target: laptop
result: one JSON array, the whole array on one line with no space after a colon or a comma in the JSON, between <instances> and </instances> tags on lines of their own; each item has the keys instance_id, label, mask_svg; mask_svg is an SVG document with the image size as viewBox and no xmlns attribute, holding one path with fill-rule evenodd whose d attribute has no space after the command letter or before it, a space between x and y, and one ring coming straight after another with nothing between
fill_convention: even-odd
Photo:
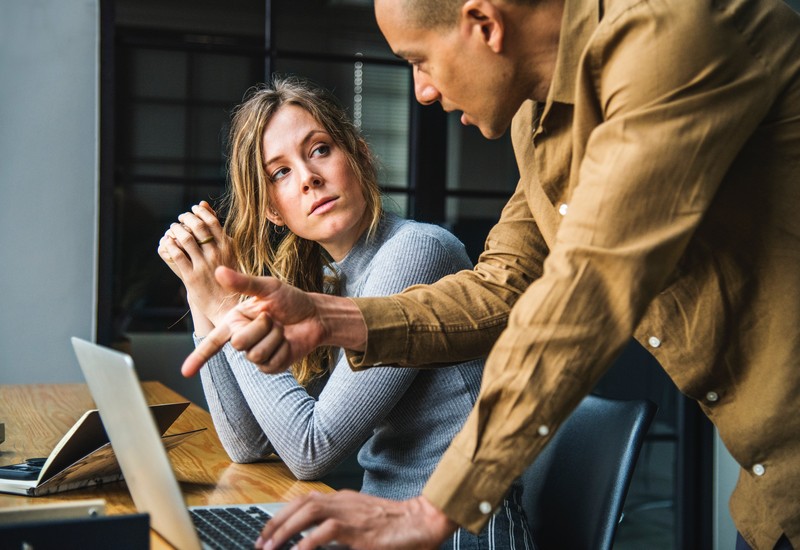
<instances>
[{"instance_id":1,"label":"laptop","mask_svg":"<svg viewBox=\"0 0 800 550\"><path fill-rule=\"evenodd\" d=\"M201 506L186 507L161 438L147 404L130 356L78 338L72 337L72 342L77 358L111 443L137 510L150 515L151 527L172 545L182 550L251 548L265 523L284 503ZM284 546L288 549L300 539L295 538Z\"/></svg>"}]
</instances>

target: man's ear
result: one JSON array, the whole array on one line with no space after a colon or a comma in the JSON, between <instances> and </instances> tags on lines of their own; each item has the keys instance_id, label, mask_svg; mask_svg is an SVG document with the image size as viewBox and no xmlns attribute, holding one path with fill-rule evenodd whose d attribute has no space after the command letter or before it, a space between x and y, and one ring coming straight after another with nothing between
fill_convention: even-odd
<instances>
[{"instance_id":1,"label":"man's ear","mask_svg":"<svg viewBox=\"0 0 800 550\"><path fill-rule=\"evenodd\" d=\"M504 31L504 14L493 0L468 0L462 5L459 15L459 23L460 29L466 36L471 35L479 37L494 53L501 53L503 49Z\"/></svg>"}]
</instances>

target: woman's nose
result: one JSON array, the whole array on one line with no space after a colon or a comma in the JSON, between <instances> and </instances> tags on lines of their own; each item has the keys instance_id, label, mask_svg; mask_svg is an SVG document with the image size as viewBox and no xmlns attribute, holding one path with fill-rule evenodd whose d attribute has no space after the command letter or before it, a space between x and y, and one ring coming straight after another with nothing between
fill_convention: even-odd
<instances>
[{"instance_id":1,"label":"woman's nose","mask_svg":"<svg viewBox=\"0 0 800 550\"><path fill-rule=\"evenodd\" d=\"M303 180L303 190L308 191L316 187L319 187L323 182L322 178L317 174L312 171L308 171Z\"/></svg>"}]
</instances>

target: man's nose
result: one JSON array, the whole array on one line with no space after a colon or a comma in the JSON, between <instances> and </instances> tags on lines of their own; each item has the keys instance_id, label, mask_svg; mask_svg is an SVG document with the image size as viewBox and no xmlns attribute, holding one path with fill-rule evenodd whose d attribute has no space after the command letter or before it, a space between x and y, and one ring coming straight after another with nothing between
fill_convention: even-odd
<instances>
[{"instance_id":1,"label":"man's nose","mask_svg":"<svg viewBox=\"0 0 800 550\"><path fill-rule=\"evenodd\" d=\"M414 74L415 95L418 102L424 105L432 104L440 99L440 94L427 77L415 69Z\"/></svg>"}]
</instances>

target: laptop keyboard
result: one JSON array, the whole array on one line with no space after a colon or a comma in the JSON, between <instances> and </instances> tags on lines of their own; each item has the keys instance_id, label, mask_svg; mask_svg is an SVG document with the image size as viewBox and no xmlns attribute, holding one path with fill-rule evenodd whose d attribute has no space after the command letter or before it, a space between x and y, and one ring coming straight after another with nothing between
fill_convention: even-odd
<instances>
[{"instance_id":1,"label":"laptop keyboard","mask_svg":"<svg viewBox=\"0 0 800 550\"><path fill-rule=\"evenodd\" d=\"M189 509L190 515L201 540L206 545L215 550L253 549L255 541L258 537L265 523L271 517L265 511L255 506L247 508L237 507L224 507ZM296 536L287 543L276 550L290 550L302 537Z\"/></svg>"}]
</instances>

